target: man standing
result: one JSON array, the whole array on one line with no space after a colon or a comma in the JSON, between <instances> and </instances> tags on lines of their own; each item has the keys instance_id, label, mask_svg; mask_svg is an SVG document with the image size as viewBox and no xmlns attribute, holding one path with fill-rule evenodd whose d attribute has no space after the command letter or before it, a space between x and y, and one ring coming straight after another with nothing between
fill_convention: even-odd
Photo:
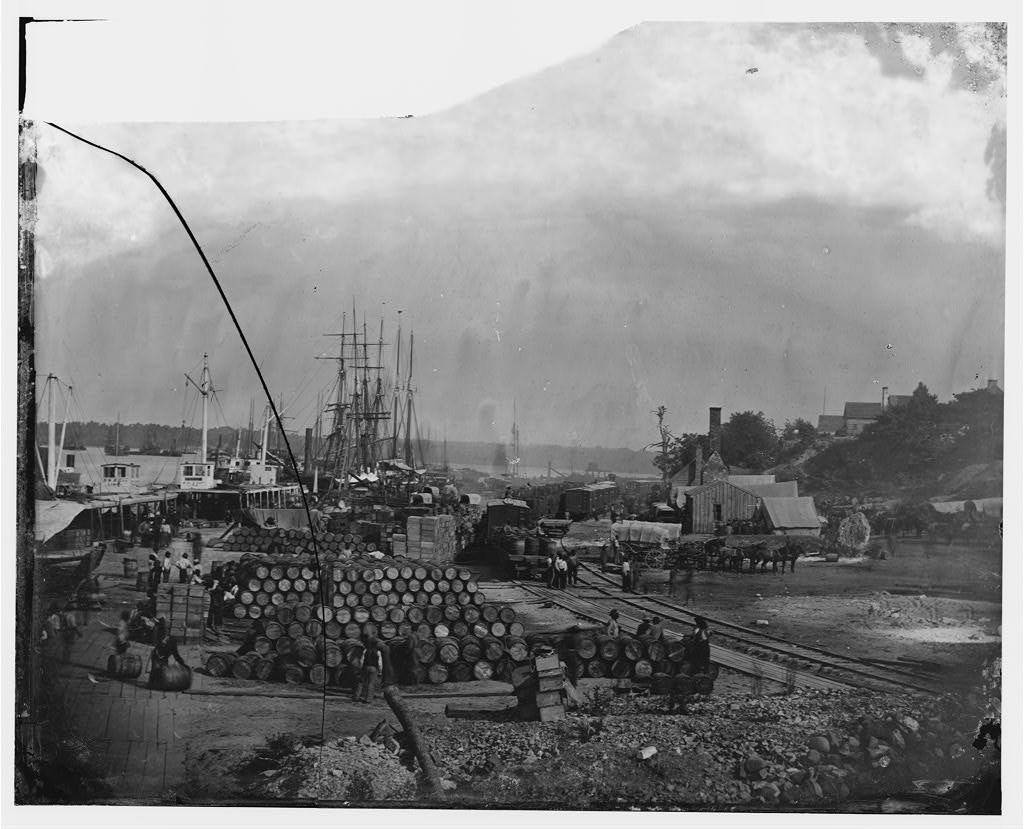
<instances>
[{"instance_id":1,"label":"man standing","mask_svg":"<svg viewBox=\"0 0 1024 829\"><path fill-rule=\"evenodd\" d=\"M567 585L568 577L568 563L563 555L560 552L555 559L554 565L556 573L556 587L561 590L565 590Z\"/></svg>"},{"instance_id":2,"label":"man standing","mask_svg":"<svg viewBox=\"0 0 1024 829\"><path fill-rule=\"evenodd\" d=\"M630 561L627 557L624 556L621 564L622 578L622 588L624 592L632 592L632 575Z\"/></svg>"},{"instance_id":3,"label":"man standing","mask_svg":"<svg viewBox=\"0 0 1024 829\"><path fill-rule=\"evenodd\" d=\"M707 620L700 616L695 616L695 626L693 631L694 665L698 673L707 673L710 666L710 633Z\"/></svg>"},{"instance_id":4,"label":"man standing","mask_svg":"<svg viewBox=\"0 0 1024 829\"><path fill-rule=\"evenodd\" d=\"M188 552L183 552L178 560L176 564L178 571L179 583L183 584L187 584L191 577L191 564Z\"/></svg>"},{"instance_id":5,"label":"man standing","mask_svg":"<svg viewBox=\"0 0 1024 829\"><path fill-rule=\"evenodd\" d=\"M357 686L354 702L372 702L374 697L377 678L383 669L383 659L377 643L376 637L368 637L360 659L360 680Z\"/></svg>"},{"instance_id":6,"label":"man standing","mask_svg":"<svg viewBox=\"0 0 1024 829\"><path fill-rule=\"evenodd\" d=\"M162 579L163 583L167 583L170 581L170 577L172 566L171 551L166 551L161 567L162 569Z\"/></svg>"},{"instance_id":7,"label":"man standing","mask_svg":"<svg viewBox=\"0 0 1024 829\"><path fill-rule=\"evenodd\" d=\"M614 609L609 612L609 620L606 626L606 635L615 638L619 638L620 630L618 622L619 614L617 610Z\"/></svg>"},{"instance_id":8,"label":"man standing","mask_svg":"<svg viewBox=\"0 0 1024 829\"><path fill-rule=\"evenodd\" d=\"M578 577L579 563L576 555L575 550L569 550L567 554L568 576L569 585L578 586Z\"/></svg>"},{"instance_id":9,"label":"man standing","mask_svg":"<svg viewBox=\"0 0 1024 829\"><path fill-rule=\"evenodd\" d=\"M202 537L198 530L196 530L191 534L192 550L192 559L195 564L200 564L203 546Z\"/></svg>"}]
</instances>

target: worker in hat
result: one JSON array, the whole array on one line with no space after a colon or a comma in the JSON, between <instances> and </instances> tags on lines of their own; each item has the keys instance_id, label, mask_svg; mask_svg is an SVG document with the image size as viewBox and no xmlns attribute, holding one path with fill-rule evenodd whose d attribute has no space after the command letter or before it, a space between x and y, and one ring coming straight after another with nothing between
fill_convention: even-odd
<instances>
[{"instance_id":1,"label":"worker in hat","mask_svg":"<svg viewBox=\"0 0 1024 829\"><path fill-rule=\"evenodd\" d=\"M618 611L613 609L609 614L609 620L606 626L606 635L616 638L620 635L620 630L618 622L619 615Z\"/></svg>"},{"instance_id":2,"label":"worker in hat","mask_svg":"<svg viewBox=\"0 0 1024 829\"><path fill-rule=\"evenodd\" d=\"M695 624L692 636L693 648L693 663L698 673L707 673L710 666L710 633L706 618L697 615L694 620Z\"/></svg>"}]
</instances>

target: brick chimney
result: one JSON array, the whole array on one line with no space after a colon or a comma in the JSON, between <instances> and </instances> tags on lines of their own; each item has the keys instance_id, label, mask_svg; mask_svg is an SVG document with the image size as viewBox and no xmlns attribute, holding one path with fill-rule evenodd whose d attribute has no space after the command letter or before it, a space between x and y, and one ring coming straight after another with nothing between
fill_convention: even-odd
<instances>
[{"instance_id":1,"label":"brick chimney","mask_svg":"<svg viewBox=\"0 0 1024 829\"><path fill-rule=\"evenodd\" d=\"M881 405L883 411L887 410L889 406L889 391L887 386L882 386L882 400Z\"/></svg>"},{"instance_id":2,"label":"brick chimney","mask_svg":"<svg viewBox=\"0 0 1024 829\"><path fill-rule=\"evenodd\" d=\"M709 428L709 435L710 453L721 453L721 407L710 407Z\"/></svg>"}]
</instances>

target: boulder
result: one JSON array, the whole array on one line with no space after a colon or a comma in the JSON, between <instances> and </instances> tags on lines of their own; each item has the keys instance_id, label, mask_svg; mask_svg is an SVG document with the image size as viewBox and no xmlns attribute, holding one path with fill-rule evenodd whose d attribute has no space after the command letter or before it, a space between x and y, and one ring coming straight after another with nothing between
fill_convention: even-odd
<instances>
[{"instance_id":1,"label":"boulder","mask_svg":"<svg viewBox=\"0 0 1024 829\"><path fill-rule=\"evenodd\" d=\"M807 753L805 757L805 761L808 765L815 766L819 765L822 759L821 754L816 750L812 748Z\"/></svg>"},{"instance_id":2,"label":"boulder","mask_svg":"<svg viewBox=\"0 0 1024 829\"><path fill-rule=\"evenodd\" d=\"M829 754L831 747L828 738L822 735L816 735L809 740L808 744L810 748L817 751L823 755Z\"/></svg>"},{"instance_id":3,"label":"boulder","mask_svg":"<svg viewBox=\"0 0 1024 829\"><path fill-rule=\"evenodd\" d=\"M762 758L756 755L751 755L745 762L746 771L751 774L756 774L765 769L766 763Z\"/></svg>"}]
</instances>

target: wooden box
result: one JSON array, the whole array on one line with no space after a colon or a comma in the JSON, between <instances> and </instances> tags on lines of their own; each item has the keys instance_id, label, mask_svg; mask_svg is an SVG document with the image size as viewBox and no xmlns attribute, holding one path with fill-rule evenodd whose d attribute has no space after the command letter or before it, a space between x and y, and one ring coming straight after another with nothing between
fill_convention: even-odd
<instances>
[{"instance_id":1,"label":"wooden box","mask_svg":"<svg viewBox=\"0 0 1024 829\"><path fill-rule=\"evenodd\" d=\"M555 691L539 692L536 696L536 703L538 707L542 709L546 707L555 706L563 706L562 690L560 689Z\"/></svg>"},{"instance_id":2,"label":"wooden box","mask_svg":"<svg viewBox=\"0 0 1024 829\"><path fill-rule=\"evenodd\" d=\"M565 715L564 707L560 705L545 708L543 707L539 709L539 713L541 722L550 722L564 719Z\"/></svg>"}]
</instances>

